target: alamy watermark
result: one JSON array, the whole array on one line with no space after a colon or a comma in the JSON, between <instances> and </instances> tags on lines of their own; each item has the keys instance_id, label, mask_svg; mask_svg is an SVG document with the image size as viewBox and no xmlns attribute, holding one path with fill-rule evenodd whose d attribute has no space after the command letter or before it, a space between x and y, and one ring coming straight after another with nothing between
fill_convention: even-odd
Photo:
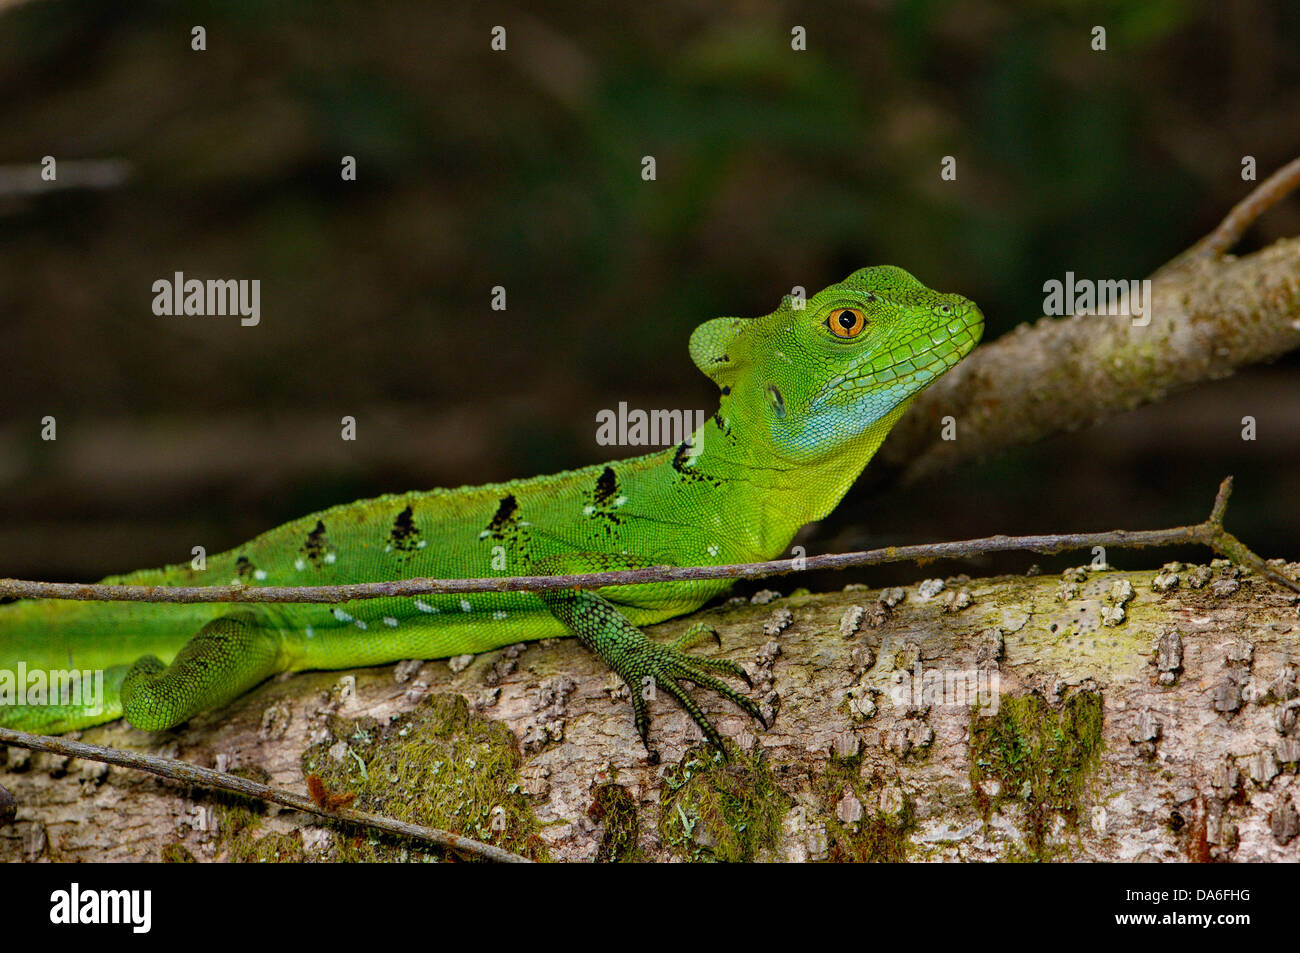
<instances>
[{"instance_id":1,"label":"alamy watermark","mask_svg":"<svg viewBox=\"0 0 1300 953\"><path fill-rule=\"evenodd\" d=\"M68 890L56 890L50 894L50 923L57 925L128 925L135 934L150 933L152 920L152 891L147 889L109 890L82 889L80 883L73 882Z\"/></svg>"},{"instance_id":2,"label":"alamy watermark","mask_svg":"<svg viewBox=\"0 0 1300 953\"><path fill-rule=\"evenodd\" d=\"M619 402L617 411L605 408L596 413L596 442L603 446L665 446L680 444L686 447L686 456L693 458L702 450L704 426L708 415L702 410L644 410L637 408L629 410L627 402Z\"/></svg>"},{"instance_id":3,"label":"alamy watermark","mask_svg":"<svg viewBox=\"0 0 1300 953\"><path fill-rule=\"evenodd\" d=\"M105 700L103 670L74 670L28 668L25 662L19 662L16 669L0 669L0 707L15 706L37 707L58 706L81 708L86 715L97 716L103 713Z\"/></svg>"},{"instance_id":4,"label":"alamy watermark","mask_svg":"<svg viewBox=\"0 0 1300 953\"><path fill-rule=\"evenodd\" d=\"M913 664L911 671L903 670L892 672L888 694L895 705L902 708L936 707L975 708L980 715L996 715L1000 705L1000 672L996 669L925 669L919 660Z\"/></svg>"},{"instance_id":5,"label":"alamy watermark","mask_svg":"<svg viewBox=\"0 0 1300 953\"><path fill-rule=\"evenodd\" d=\"M1151 280L1110 280L1076 279L1073 271L1067 271L1064 280L1050 279L1043 284L1044 299L1043 314L1051 316L1078 315L1130 315L1134 327L1145 327L1151 323Z\"/></svg>"},{"instance_id":6,"label":"alamy watermark","mask_svg":"<svg viewBox=\"0 0 1300 953\"><path fill-rule=\"evenodd\" d=\"M241 326L251 327L260 323L260 279L186 279L183 272L175 272L171 279L162 278L155 281L152 286L155 297L152 306L154 314L160 316L214 316L239 315Z\"/></svg>"}]
</instances>

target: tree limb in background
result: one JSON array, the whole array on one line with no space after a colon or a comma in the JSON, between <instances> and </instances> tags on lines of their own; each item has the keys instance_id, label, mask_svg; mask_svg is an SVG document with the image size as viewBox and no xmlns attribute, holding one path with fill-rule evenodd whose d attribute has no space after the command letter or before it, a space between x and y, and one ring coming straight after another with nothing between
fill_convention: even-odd
<instances>
[{"instance_id":1,"label":"tree limb in background","mask_svg":"<svg viewBox=\"0 0 1300 953\"><path fill-rule=\"evenodd\" d=\"M906 482L1009 448L1089 426L1203 381L1226 377L1240 367L1276 358L1300 346L1300 238L1285 239L1241 259L1226 254L1252 222L1300 183L1300 158L1257 186L1213 232L1151 276L1150 324L1136 327L1130 315L1083 315L1042 319L980 347L923 393L889 435L872 466L886 465ZM941 440L936 421L951 414L959 421L960 440Z\"/></svg>"},{"instance_id":2,"label":"tree limb in background","mask_svg":"<svg viewBox=\"0 0 1300 953\"><path fill-rule=\"evenodd\" d=\"M1175 267L1186 258L1221 257L1234 247L1250 226L1266 211L1300 185L1300 157L1284 166L1257 186L1247 197L1237 204L1214 230L1181 256L1160 270L1162 272L1171 267Z\"/></svg>"},{"instance_id":3,"label":"tree limb in background","mask_svg":"<svg viewBox=\"0 0 1300 953\"><path fill-rule=\"evenodd\" d=\"M115 188L124 184L130 179L132 168L129 162L118 159L96 160L64 160L58 162L58 178L53 180L43 178L41 164L0 165L0 197L36 195L60 190L77 189L105 190Z\"/></svg>"}]
</instances>

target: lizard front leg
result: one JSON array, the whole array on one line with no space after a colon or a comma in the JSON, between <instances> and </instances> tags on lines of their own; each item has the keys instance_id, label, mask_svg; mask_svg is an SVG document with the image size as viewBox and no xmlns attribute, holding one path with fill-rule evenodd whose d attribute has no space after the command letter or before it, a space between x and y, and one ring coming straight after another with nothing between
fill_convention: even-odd
<instances>
[{"instance_id":1,"label":"lizard front leg","mask_svg":"<svg viewBox=\"0 0 1300 953\"><path fill-rule=\"evenodd\" d=\"M610 600L595 590L564 589L537 592L551 613L625 681L630 689L635 725L652 763L658 762L658 754L649 744L650 718L646 701L658 688L666 692L684 708L716 748L726 756L722 737L681 684L682 680L714 691L731 701L767 727L758 705L720 680L713 672L736 676L752 686L749 677L738 664L727 659L709 658L691 654L684 649L712 628L698 623L672 645L655 642L628 620ZM597 553L586 553L552 557L541 561L537 569L548 575L640 568L651 564L637 558Z\"/></svg>"}]
</instances>

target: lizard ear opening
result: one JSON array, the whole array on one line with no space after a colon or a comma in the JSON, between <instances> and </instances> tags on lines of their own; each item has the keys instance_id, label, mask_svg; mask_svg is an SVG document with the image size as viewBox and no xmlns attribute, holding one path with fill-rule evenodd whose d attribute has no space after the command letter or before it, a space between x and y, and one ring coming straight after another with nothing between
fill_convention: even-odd
<instances>
[{"instance_id":1,"label":"lizard ear opening","mask_svg":"<svg viewBox=\"0 0 1300 953\"><path fill-rule=\"evenodd\" d=\"M700 370L722 388L730 387L746 362L744 342L743 338L746 330L751 327L755 318L719 317L699 325L691 335L689 346L691 358Z\"/></svg>"}]
</instances>

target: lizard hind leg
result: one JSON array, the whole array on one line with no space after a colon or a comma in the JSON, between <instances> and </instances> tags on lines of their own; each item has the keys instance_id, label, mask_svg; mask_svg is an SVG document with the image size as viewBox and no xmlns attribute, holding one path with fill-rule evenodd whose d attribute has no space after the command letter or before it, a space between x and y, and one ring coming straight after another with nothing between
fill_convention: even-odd
<instances>
[{"instance_id":1,"label":"lizard hind leg","mask_svg":"<svg viewBox=\"0 0 1300 953\"><path fill-rule=\"evenodd\" d=\"M138 659L126 674L121 687L122 712L132 725L143 730L158 731L173 727L201 712L225 704L281 670L280 660L281 638L277 631L259 626L252 613L227 615L208 622L179 651L169 666L150 654Z\"/></svg>"}]
</instances>

